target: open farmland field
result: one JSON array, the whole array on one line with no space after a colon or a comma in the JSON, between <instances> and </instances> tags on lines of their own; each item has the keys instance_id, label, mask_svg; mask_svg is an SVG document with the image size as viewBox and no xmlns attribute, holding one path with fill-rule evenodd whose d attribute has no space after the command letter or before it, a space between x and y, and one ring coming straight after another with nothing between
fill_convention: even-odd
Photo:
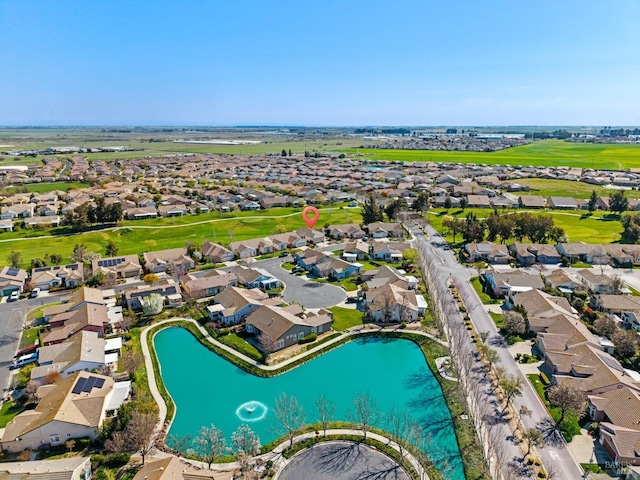
<instances>
[{"instance_id":1,"label":"open farmland field","mask_svg":"<svg viewBox=\"0 0 640 480\"><path fill-rule=\"evenodd\" d=\"M601 212L596 212L591 216L584 215L588 212L548 211L517 209L500 211L500 215L527 211L536 214L547 214L552 216L555 225L564 229L569 241L573 242L580 241L587 243L613 243L621 240L622 226L619 220L606 215ZM433 209L429 215L429 220L432 226L441 233L447 231L442 226L442 221L446 216L443 209ZM451 209L448 214L464 219L470 210L482 220L493 212L489 209L467 209L463 212L458 209ZM448 232L445 237L450 243L454 240ZM461 242L462 238L459 234L456 238L456 242Z\"/></svg>"},{"instance_id":2,"label":"open farmland field","mask_svg":"<svg viewBox=\"0 0 640 480\"><path fill-rule=\"evenodd\" d=\"M390 160L420 162L443 162L489 164L497 164L545 166L563 166L602 169L615 169L619 170L640 167L640 144L617 144L613 145L599 144L579 144L566 142L558 140L545 140L496 152L468 152L446 151L412 150L352 149L347 152L363 154L367 158L379 160Z\"/></svg>"},{"instance_id":3,"label":"open farmland field","mask_svg":"<svg viewBox=\"0 0 640 480\"><path fill-rule=\"evenodd\" d=\"M187 241L201 242L206 239L226 245L231 241L236 241L275 234L278 230L291 231L305 226L299 212L291 213L291 209L273 209L265 212L247 212L253 215L243 217L201 220L201 216L187 216L174 220L191 220L191 223L173 222L171 218L158 225L144 225L140 222L123 222L123 226L106 230L76 234L32 237L24 238L25 233L48 233L41 231L23 231L0 234L0 250L7 253L12 250L20 251L22 255L22 268L28 268L31 258L42 258L48 253L60 253L66 261L70 258L75 244L84 244L88 251L104 254L106 245L110 240L115 242L119 250L119 254L137 254L147 251L183 247ZM360 209L320 208L320 220L315 228L320 228L327 223L358 223L362 221ZM286 213L278 215L277 210L290 210ZM16 238L21 233L22 238Z\"/></svg>"},{"instance_id":4,"label":"open farmland field","mask_svg":"<svg viewBox=\"0 0 640 480\"><path fill-rule=\"evenodd\" d=\"M511 180L508 182L529 186L532 190L528 192L522 192L523 195L539 195L544 197L555 196L571 197L581 199L588 199L592 191L596 191L596 195L606 197L615 190L610 188L606 188L599 186L576 181L530 178L523 179ZM626 190L625 193L628 198L640 198L640 191L636 190Z\"/></svg>"}]
</instances>

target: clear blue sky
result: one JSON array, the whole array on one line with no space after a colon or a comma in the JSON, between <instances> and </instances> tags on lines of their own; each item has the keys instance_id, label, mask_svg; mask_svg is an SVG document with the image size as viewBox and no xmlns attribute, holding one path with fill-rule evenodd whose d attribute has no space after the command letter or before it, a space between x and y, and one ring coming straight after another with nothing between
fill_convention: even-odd
<instances>
[{"instance_id":1,"label":"clear blue sky","mask_svg":"<svg viewBox=\"0 0 640 480\"><path fill-rule=\"evenodd\" d=\"M640 5L639 1L553 0L534 1L330 0L232 0L170 1L120 0L65 1L0 0L0 125L132 125L155 124L220 125L254 124L325 125L640 125Z\"/></svg>"}]
</instances>

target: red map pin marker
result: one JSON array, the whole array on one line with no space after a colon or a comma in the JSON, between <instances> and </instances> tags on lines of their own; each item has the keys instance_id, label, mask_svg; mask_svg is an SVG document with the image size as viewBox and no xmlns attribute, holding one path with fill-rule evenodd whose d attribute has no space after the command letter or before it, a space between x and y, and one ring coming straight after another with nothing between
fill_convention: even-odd
<instances>
[{"instance_id":1,"label":"red map pin marker","mask_svg":"<svg viewBox=\"0 0 640 480\"><path fill-rule=\"evenodd\" d=\"M312 206L306 206L302 212L302 216L304 221L309 228L313 228L319 218L319 213L318 209Z\"/></svg>"}]
</instances>

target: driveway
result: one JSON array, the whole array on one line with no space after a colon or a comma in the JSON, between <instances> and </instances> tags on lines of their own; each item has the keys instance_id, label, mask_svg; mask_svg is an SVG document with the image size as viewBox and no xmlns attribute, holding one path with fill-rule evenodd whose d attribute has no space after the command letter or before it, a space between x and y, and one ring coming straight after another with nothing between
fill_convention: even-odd
<instances>
[{"instance_id":1,"label":"driveway","mask_svg":"<svg viewBox=\"0 0 640 480\"><path fill-rule=\"evenodd\" d=\"M342 480L365 479L388 480L408 480L409 478L402 468L387 456L362 444L342 442L327 442L305 449L298 453L277 477L280 480Z\"/></svg>"},{"instance_id":2,"label":"driveway","mask_svg":"<svg viewBox=\"0 0 640 480\"><path fill-rule=\"evenodd\" d=\"M253 267L262 268L285 284L286 288L283 297L286 302L290 303L295 302L299 303L306 308L325 308L333 306L343 302L346 298L346 293L342 288L328 284L312 282L303 277L292 274L280 266L285 261L289 261L290 257L284 258L274 258L256 262L251 265Z\"/></svg>"}]
</instances>

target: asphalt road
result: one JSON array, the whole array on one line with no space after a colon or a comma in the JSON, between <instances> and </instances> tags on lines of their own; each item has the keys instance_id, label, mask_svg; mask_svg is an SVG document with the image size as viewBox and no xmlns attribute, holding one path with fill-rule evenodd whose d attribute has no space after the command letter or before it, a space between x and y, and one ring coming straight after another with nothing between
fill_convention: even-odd
<instances>
[{"instance_id":1,"label":"asphalt road","mask_svg":"<svg viewBox=\"0 0 640 480\"><path fill-rule=\"evenodd\" d=\"M15 353L17 351L24 319L29 311L42 305L58 301L57 299L58 295L43 296L33 299L27 299L6 303L6 301L0 304L0 388L6 388L9 384L11 372L8 367L12 364Z\"/></svg>"},{"instance_id":2,"label":"asphalt road","mask_svg":"<svg viewBox=\"0 0 640 480\"><path fill-rule=\"evenodd\" d=\"M523 404L533 411L531 417L523 416L522 421L526 429L535 428L543 432L548 446L538 451L547 470L554 470L558 478L569 480L582 479L582 470L575 461L566 447L566 443L557 429L547 410L528 380L523 374L507 348L506 342L502 342L495 323L487 313L469 281L476 272L462 266L457 260L451 251L433 247L423 235L414 230L417 242L426 242L427 251L433 254L437 260L435 264L438 270L433 277L445 280L450 277L455 283L462 297L467 299L467 311L475 327L478 332L489 332L489 343L498 352L500 360L499 365L508 373L524 379L523 394L512 401L517 412ZM432 239L440 239L436 231L430 226L426 229ZM505 447L513 451L513 444L505 435Z\"/></svg>"},{"instance_id":3,"label":"asphalt road","mask_svg":"<svg viewBox=\"0 0 640 480\"><path fill-rule=\"evenodd\" d=\"M277 478L281 480L342 480L365 479L388 480L409 480L407 474L389 457L362 444L342 442L329 442L317 444L311 448L303 450L294 457Z\"/></svg>"},{"instance_id":4,"label":"asphalt road","mask_svg":"<svg viewBox=\"0 0 640 480\"><path fill-rule=\"evenodd\" d=\"M262 268L284 283L286 287L283 297L286 302L290 303L295 302L299 303L306 308L324 308L333 306L340 303L346 299L346 293L342 288L327 284L308 281L303 277L292 274L280 266L285 261L291 261L290 257L283 258L274 258L256 262L251 265L253 267Z\"/></svg>"}]
</instances>

